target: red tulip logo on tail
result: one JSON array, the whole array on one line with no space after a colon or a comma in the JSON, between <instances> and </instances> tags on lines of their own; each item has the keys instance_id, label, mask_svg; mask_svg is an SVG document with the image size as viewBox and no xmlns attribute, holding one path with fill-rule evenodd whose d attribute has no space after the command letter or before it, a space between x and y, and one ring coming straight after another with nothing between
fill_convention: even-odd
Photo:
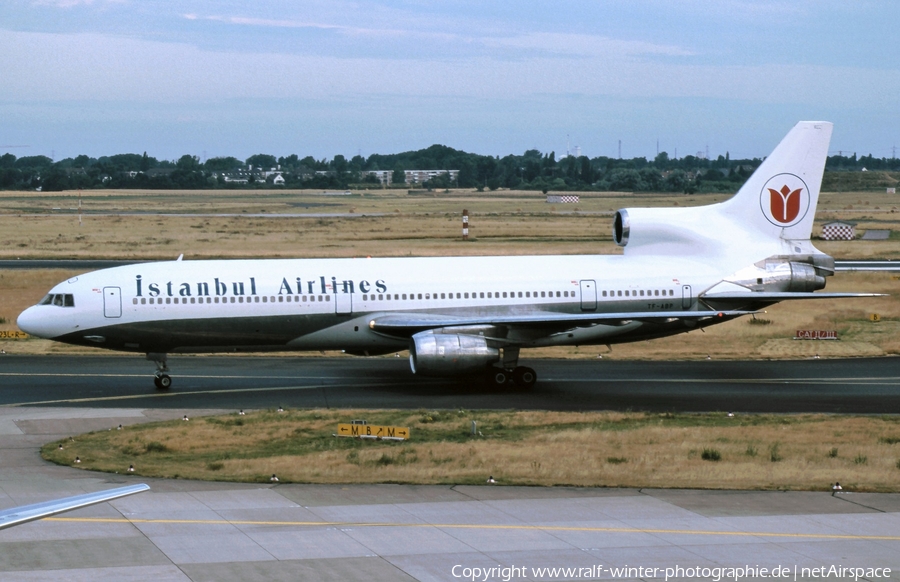
<instances>
[{"instance_id":1,"label":"red tulip logo on tail","mask_svg":"<svg viewBox=\"0 0 900 582\"><path fill-rule=\"evenodd\" d=\"M801 222L806 215L810 205L810 195L807 187L801 178L792 174L780 174L769 179L762 189L760 196L761 209L768 222L780 227L789 227Z\"/></svg>"}]
</instances>

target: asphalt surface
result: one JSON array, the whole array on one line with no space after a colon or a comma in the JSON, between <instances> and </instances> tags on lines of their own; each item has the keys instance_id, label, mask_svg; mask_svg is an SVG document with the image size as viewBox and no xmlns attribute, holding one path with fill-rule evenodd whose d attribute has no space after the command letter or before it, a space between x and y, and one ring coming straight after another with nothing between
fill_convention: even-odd
<instances>
[{"instance_id":1,"label":"asphalt surface","mask_svg":"<svg viewBox=\"0 0 900 582\"><path fill-rule=\"evenodd\" d=\"M475 379L438 379L413 376L404 358L222 357L170 356L169 365L174 384L169 391L155 390L151 377L156 365L140 356L34 356L0 355L0 406L28 406L177 409L296 407L425 408L591 410L713 411L792 413L804 412L900 414L900 358L786 361L706 361L659 362L596 360L522 360L537 370L539 381L531 390L495 389Z\"/></svg>"}]
</instances>

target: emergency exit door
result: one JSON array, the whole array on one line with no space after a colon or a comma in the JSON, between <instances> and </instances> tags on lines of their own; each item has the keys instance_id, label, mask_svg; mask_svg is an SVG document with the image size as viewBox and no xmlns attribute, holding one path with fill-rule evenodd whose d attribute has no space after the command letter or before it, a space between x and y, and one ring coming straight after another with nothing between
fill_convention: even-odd
<instances>
[{"instance_id":1,"label":"emergency exit door","mask_svg":"<svg viewBox=\"0 0 900 582\"><path fill-rule=\"evenodd\" d=\"M119 287L103 287L103 296L104 316L108 318L119 318L122 314L121 291Z\"/></svg>"},{"instance_id":2,"label":"emergency exit door","mask_svg":"<svg viewBox=\"0 0 900 582\"><path fill-rule=\"evenodd\" d=\"M688 309L692 306L693 302L692 290L690 285L682 285L682 309Z\"/></svg>"},{"instance_id":3,"label":"emergency exit door","mask_svg":"<svg viewBox=\"0 0 900 582\"><path fill-rule=\"evenodd\" d=\"M582 311L593 311L597 309L597 294L595 280L580 280L581 304Z\"/></svg>"}]
</instances>

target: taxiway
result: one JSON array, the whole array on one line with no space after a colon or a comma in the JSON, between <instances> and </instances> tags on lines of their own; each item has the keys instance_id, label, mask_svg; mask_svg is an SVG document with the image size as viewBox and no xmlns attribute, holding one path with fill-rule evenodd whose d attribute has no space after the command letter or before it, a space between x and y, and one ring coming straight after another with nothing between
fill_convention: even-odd
<instances>
[{"instance_id":1,"label":"taxiway","mask_svg":"<svg viewBox=\"0 0 900 582\"><path fill-rule=\"evenodd\" d=\"M174 386L168 391L155 390L152 380L153 364L138 356L42 356L4 355L0 357L0 406L58 406L251 409L282 406L297 407L425 408L589 410L712 411L761 412L900 413L900 358L785 361L708 361L652 362L601 360L531 360L526 363L538 370L539 382L529 391L492 389L478 381L423 378L412 375L404 358L222 357L169 356Z\"/></svg>"}]
</instances>

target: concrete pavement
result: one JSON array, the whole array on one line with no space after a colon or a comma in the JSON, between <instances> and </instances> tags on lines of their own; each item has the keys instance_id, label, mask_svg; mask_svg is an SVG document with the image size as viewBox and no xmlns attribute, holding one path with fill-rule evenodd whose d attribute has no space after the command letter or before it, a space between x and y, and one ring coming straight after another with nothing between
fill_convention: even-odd
<instances>
[{"instance_id":1,"label":"concrete pavement","mask_svg":"<svg viewBox=\"0 0 900 582\"><path fill-rule=\"evenodd\" d=\"M605 579L663 579L667 568L683 567L682 574L712 574L717 567L787 568L791 571L824 566L900 569L900 495L815 492L750 492L506 487L500 486L314 485L268 485L141 479L151 485L151 491L0 532L0 580L147 580L162 581L299 580L460 580L478 573L490 580L502 580L504 568L518 579L550 580L567 577L564 571L543 571L539 568L579 568L568 573ZM1 408L0 413L0 506L9 507L136 482L137 478L97 473L47 464L38 455L40 444L69 435L129 423L212 413L216 410L47 408ZM626 566L645 570L617 571Z\"/></svg>"}]
</instances>

